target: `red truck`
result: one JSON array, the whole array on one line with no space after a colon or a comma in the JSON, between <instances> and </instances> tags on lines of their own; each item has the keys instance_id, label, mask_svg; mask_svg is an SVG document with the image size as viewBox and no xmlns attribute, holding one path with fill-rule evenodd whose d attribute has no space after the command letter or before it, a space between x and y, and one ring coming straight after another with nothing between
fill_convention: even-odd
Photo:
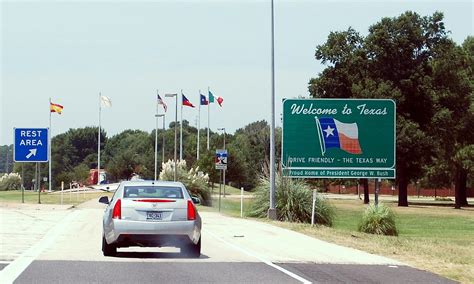
<instances>
[{"instance_id":1,"label":"red truck","mask_svg":"<svg viewBox=\"0 0 474 284\"><path fill-rule=\"evenodd\" d=\"M98 173L98 169L90 169L88 181L89 186L90 185L94 185L98 184L98 177L99 177ZM106 171L103 169L101 169L100 172L100 184L101 184L106 182Z\"/></svg>"}]
</instances>

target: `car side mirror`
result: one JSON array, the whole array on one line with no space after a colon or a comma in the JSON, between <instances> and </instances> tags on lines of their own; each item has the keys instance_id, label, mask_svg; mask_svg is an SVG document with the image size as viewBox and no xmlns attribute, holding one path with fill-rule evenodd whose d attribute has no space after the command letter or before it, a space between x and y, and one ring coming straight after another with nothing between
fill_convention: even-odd
<instances>
[{"instance_id":1,"label":"car side mirror","mask_svg":"<svg viewBox=\"0 0 474 284\"><path fill-rule=\"evenodd\" d=\"M101 198L100 196L99 203L108 204L109 204L109 201L108 196L102 196Z\"/></svg>"},{"instance_id":2,"label":"car side mirror","mask_svg":"<svg viewBox=\"0 0 474 284\"><path fill-rule=\"evenodd\" d=\"M191 198L194 204L201 204L201 200L197 197L194 196L192 197Z\"/></svg>"}]
</instances>

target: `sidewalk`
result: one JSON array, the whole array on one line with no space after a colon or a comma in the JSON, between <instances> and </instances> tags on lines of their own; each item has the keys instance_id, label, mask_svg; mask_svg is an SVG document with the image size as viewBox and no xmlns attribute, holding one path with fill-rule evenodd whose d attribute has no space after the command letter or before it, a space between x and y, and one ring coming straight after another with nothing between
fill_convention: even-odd
<instances>
[{"instance_id":1,"label":"sidewalk","mask_svg":"<svg viewBox=\"0 0 474 284\"><path fill-rule=\"evenodd\" d=\"M48 232L52 228L66 216L71 212L72 205L38 204L16 203L0 203L0 269L22 255L42 239Z\"/></svg>"},{"instance_id":2,"label":"sidewalk","mask_svg":"<svg viewBox=\"0 0 474 284\"><path fill-rule=\"evenodd\" d=\"M49 204L27 203L5 202L0 202L0 208L10 210L39 210L44 211L63 210L67 210L73 208L72 204L65 205L55 204Z\"/></svg>"}]
</instances>

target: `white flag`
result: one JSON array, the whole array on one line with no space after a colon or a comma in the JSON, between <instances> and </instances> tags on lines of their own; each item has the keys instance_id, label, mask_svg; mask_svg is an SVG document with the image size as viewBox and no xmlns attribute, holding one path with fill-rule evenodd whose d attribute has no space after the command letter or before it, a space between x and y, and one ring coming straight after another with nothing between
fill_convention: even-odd
<instances>
[{"instance_id":1,"label":"white flag","mask_svg":"<svg viewBox=\"0 0 474 284\"><path fill-rule=\"evenodd\" d=\"M110 98L106 96L102 96L100 97L102 105L107 107L111 107L112 106L112 102Z\"/></svg>"}]
</instances>

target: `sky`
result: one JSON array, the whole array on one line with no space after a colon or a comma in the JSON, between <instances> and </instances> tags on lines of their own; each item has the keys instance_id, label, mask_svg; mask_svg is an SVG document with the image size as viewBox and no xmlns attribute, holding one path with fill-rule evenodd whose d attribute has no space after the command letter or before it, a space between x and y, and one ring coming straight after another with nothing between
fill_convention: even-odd
<instances>
[{"instance_id":1,"label":"sky","mask_svg":"<svg viewBox=\"0 0 474 284\"><path fill-rule=\"evenodd\" d=\"M223 126L228 134L256 120L271 120L271 34L270 1L16 1L0 1L1 17L0 50L1 54L0 93L0 145L13 143L13 127L49 127L49 99L64 106L62 115L52 114L52 136L74 128L98 125L98 92L111 98L113 106L102 110L102 126L110 137L126 129L138 129L149 131L155 128L156 92L160 93L168 105L166 124L174 120L175 100L163 96L167 93L183 93L197 106L199 102L199 91L206 95L209 87L213 94L224 99L222 108L215 104L210 107L210 128L214 131ZM351 26L365 36L369 27L384 17L396 17L408 9L425 16L439 10L444 13L446 27L454 41L461 43L469 35L473 35L473 1L275 1L275 80L276 123L280 125L281 99L308 95L308 82L326 67L314 58L316 46L324 43L330 31L342 31ZM198 119L198 108L184 107L183 118L195 126ZM207 106L201 109L201 128L207 127Z\"/></svg>"}]
</instances>

